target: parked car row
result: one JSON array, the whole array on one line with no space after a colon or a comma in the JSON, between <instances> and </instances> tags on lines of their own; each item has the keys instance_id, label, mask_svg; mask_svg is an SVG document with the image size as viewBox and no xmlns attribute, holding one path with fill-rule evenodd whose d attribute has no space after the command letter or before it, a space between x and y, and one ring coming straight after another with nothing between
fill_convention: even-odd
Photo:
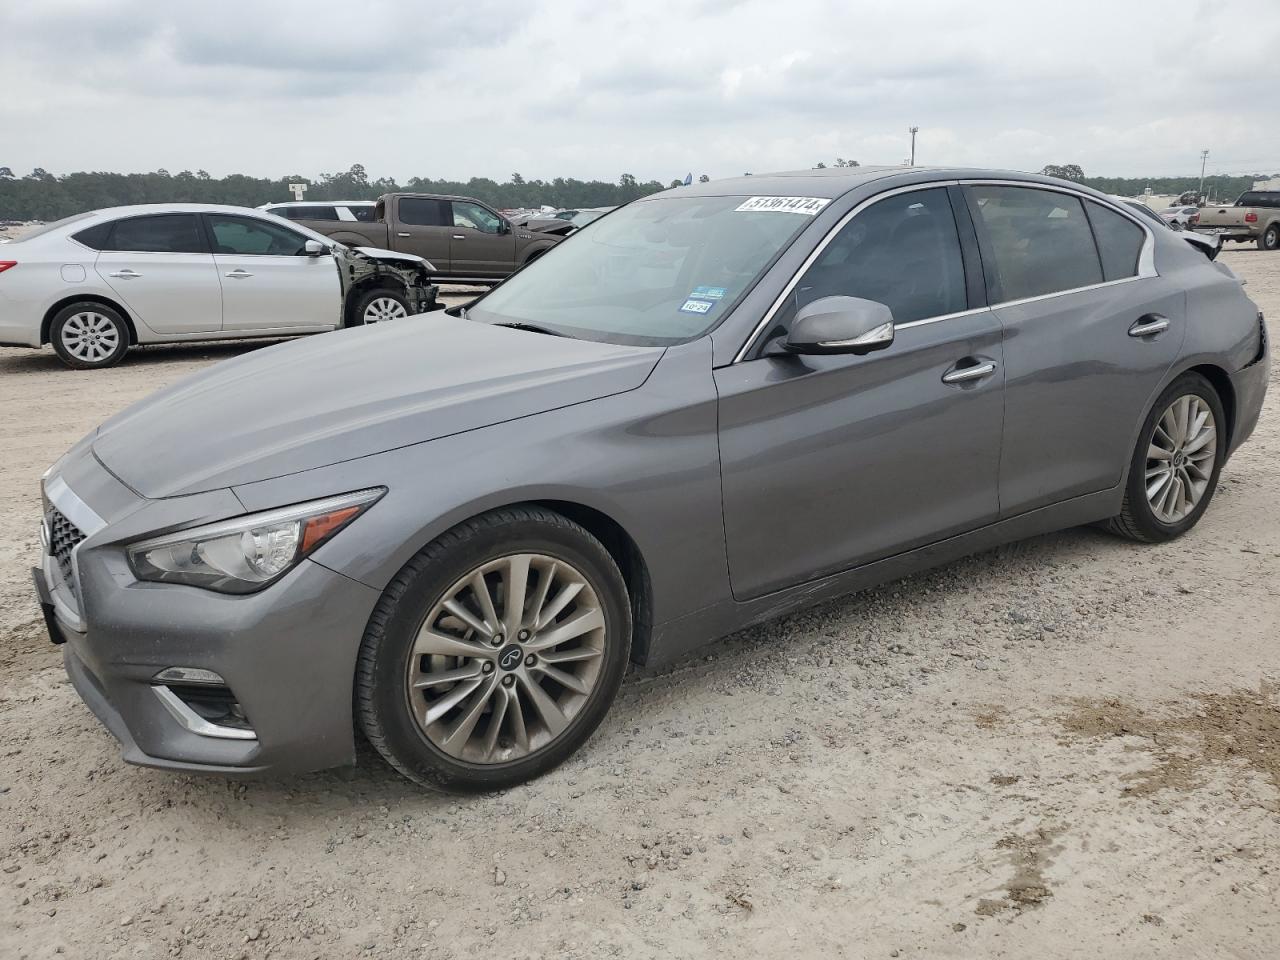
<instances>
[{"instance_id":1,"label":"parked car row","mask_svg":"<svg viewBox=\"0 0 1280 960\"><path fill-rule=\"evenodd\" d=\"M35 590L76 691L118 739L128 761L179 771L274 775L352 763L361 733L396 770L428 787L493 791L541 775L580 748L610 709L628 662L666 663L729 631L1018 538L1091 522L1138 542L1167 542L1193 528L1211 502L1224 464L1255 429L1271 361L1263 317L1234 274L1159 220L1083 186L1036 176L952 169L862 168L728 179L660 193L621 207L469 304L411 323L378 324L256 351L207 369L122 412L77 443L42 479L44 555ZM204 237L224 294L234 296L257 261L220 249L250 227L199 210ZM55 228L61 254L85 230L101 230L99 219ZM83 271L162 273L84 256ZM322 268L305 247L296 272ZM405 223L392 198L390 223Z\"/></svg>"},{"instance_id":2,"label":"parked car row","mask_svg":"<svg viewBox=\"0 0 1280 960\"><path fill-rule=\"evenodd\" d=\"M347 246L298 224L265 213L232 206L177 204L110 208L64 219L0 246L0 345L38 348L49 343L63 362L75 368L102 368L118 363L132 345L252 337L274 337L327 331L425 312L436 307L435 265L420 256L365 246Z\"/></svg>"}]
</instances>

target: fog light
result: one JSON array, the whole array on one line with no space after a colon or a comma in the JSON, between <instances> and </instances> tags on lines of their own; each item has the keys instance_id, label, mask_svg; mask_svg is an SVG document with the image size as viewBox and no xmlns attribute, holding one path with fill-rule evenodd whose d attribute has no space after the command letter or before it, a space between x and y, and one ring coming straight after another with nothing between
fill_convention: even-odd
<instances>
[{"instance_id":1,"label":"fog light","mask_svg":"<svg viewBox=\"0 0 1280 960\"><path fill-rule=\"evenodd\" d=\"M220 675L213 671L201 668L179 667L170 667L156 674L154 678L154 682L168 684L200 684L225 686L226 682Z\"/></svg>"}]
</instances>

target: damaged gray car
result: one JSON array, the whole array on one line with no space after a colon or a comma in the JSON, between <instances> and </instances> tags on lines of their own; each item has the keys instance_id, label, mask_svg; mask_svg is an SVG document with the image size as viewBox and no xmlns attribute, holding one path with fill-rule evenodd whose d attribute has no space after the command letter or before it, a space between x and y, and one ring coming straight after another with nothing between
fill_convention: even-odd
<instances>
[{"instance_id":1,"label":"damaged gray car","mask_svg":"<svg viewBox=\"0 0 1280 960\"><path fill-rule=\"evenodd\" d=\"M48 343L66 365L84 370L118 364L133 344L292 336L372 323L432 310L436 305L435 266L421 256L367 247L351 247L281 218L240 207L202 204L121 206L68 217L0 248L0 345L39 348Z\"/></svg>"}]
</instances>

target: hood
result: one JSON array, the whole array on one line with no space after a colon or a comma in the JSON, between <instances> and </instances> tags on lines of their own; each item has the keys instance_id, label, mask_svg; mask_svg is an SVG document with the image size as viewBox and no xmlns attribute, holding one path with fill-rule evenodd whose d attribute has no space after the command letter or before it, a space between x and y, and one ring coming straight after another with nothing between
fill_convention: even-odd
<instances>
[{"instance_id":1,"label":"hood","mask_svg":"<svg viewBox=\"0 0 1280 960\"><path fill-rule=\"evenodd\" d=\"M436 272L436 268L432 262L420 256L379 248L367 246L357 246L350 248L372 259L384 261L396 261L423 265L431 272Z\"/></svg>"},{"instance_id":2,"label":"hood","mask_svg":"<svg viewBox=\"0 0 1280 960\"><path fill-rule=\"evenodd\" d=\"M184 495L296 473L635 389L644 382L663 352L660 348L603 344L483 324L454 317L442 312L330 333L261 349L212 367L150 396L103 424L92 446L105 468L146 498Z\"/></svg>"}]
</instances>

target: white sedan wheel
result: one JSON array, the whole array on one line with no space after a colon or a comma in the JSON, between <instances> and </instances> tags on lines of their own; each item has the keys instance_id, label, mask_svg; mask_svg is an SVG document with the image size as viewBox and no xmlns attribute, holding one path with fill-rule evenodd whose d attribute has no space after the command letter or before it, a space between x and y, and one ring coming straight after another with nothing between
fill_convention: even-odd
<instances>
[{"instance_id":1,"label":"white sedan wheel","mask_svg":"<svg viewBox=\"0 0 1280 960\"><path fill-rule=\"evenodd\" d=\"M379 297L372 300L366 305L363 316L363 323L368 324L376 323L408 316L408 312L404 304L398 300L391 297Z\"/></svg>"}]
</instances>

